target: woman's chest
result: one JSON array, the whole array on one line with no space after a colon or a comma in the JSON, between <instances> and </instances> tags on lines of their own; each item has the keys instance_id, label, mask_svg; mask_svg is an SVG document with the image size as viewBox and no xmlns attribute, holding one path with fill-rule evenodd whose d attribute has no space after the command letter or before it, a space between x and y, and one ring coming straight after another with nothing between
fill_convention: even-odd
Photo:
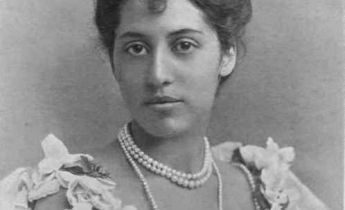
<instances>
[{"instance_id":1,"label":"woman's chest","mask_svg":"<svg viewBox=\"0 0 345 210\"><path fill-rule=\"evenodd\" d=\"M147 181L149 187L149 191L145 191L142 183L138 180L129 177L120 179L117 185L116 196L120 198L124 205L133 205L139 210L153 210L152 205L157 205L158 209L163 210L189 210L193 209L202 210L216 210L220 209L220 205L222 205L224 210L252 210L252 204L243 204L243 199L239 200L237 196L233 196L234 193L223 191L229 187L224 185L221 193L223 194L219 195L219 188L215 177L209 180L205 185L198 189L191 190L178 187L168 181L157 178ZM222 199L221 203L219 199Z\"/></svg>"},{"instance_id":2,"label":"woman's chest","mask_svg":"<svg viewBox=\"0 0 345 210\"><path fill-rule=\"evenodd\" d=\"M121 153L116 152L117 156L111 159L106 156L101 159L116 185L114 196L120 199L124 205L131 205L136 206L138 210L152 210L152 203L155 202L160 210L189 210L193 209L204 210L218 210L220 205L219 198L221 198L223 206L223 210L254 210L248 183L242 173L236 170L232 170L228 165L217 162L220 170L222 182L221 187L219 184L219 178L214 172L202 187L191 190L185 188L179 187L161 176L157 176L149 173L143 173L149 190L144 191L143 180L139 179L136 175L133 169L129 166L127 161L120 155Z\"/></svg>"}]
</instances>

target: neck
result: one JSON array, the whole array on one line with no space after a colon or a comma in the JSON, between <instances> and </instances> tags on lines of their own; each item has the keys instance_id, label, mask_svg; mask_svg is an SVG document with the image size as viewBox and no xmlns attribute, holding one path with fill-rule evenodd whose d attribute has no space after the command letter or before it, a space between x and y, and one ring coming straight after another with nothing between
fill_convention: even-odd
<instances>
[{"instance_id":1,"label":"neck","mask_svg":"<svg viewBox=\"0 0 345 210\"><path fill-rule=\"evenodd\" d=\"M139 124L134 121L131 124L131 134L135 142L142 151L156 160L177 170L182 171L188 173L194 173L200 170L202 166L204 158L204 138L206 131L202 132L195 132L191 132L187 134L177 136L161 137L154 136L146 132ZM195 134L199 133L199 135Z\"/></svg>"}]
</instances>

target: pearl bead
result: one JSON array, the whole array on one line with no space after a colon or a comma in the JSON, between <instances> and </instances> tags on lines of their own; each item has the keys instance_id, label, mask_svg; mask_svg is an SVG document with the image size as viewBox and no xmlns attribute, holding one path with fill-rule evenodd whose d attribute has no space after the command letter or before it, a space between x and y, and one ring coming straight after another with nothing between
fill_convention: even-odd
<instances>
[{"instance_id":1,"label":"pearl bead","mask_svg":"<svg viewBox=\"0 0 345 210\"><path fill-rule=\"evenodd\" d=\"M186 187L188 187L188 181L186 180L183 181L183 186Z\"/></svg>"},{"instance_id":2,"label":"pearl bead","mask_svg":"<svg viewBox=\"0 0 345 210\"><path fill-rule=\"evenodd\" d=\"M178 178L178 181L177 181L179 185L183 185L183 183L184 183L182 178Z\"/></svg>"},{"instance_id":3,"label":"pearl bead","mask_svg":"<svg viewBox=\"0 0 345 210\"><path fill-rule=\"evenodd\" d=\"M190 188L195 188L196 184L196 181L191 181L190 184Z\"/></svg>"}]
</instances>

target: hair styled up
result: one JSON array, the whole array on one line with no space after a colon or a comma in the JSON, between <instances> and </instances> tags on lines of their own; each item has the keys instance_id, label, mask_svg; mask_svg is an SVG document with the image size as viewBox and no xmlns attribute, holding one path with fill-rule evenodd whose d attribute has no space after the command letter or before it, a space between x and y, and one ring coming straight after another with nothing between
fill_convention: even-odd
<instances>
[{"instance_id":1,"label":"hair styled up","mask_svg":"<svg viewBox=\"0 0 345 210\"><path fill-rule=\"evenodd\" d=\"M236 46L237 48L244 47L244 45L241 39L243 35L245 26L250 20L252 13L251 0L188 0L203 12L205 16L205 21L216 31L221 47L222 52L225 53L232 47ZM110 57L112 57L116 30L120 22L120 13L122 6L126 1L124 0L96 0L95 17L95 21L102 43L109 53ZM166 8L168 0L138 0L146 3L149 10L153 13L158 13L163 12ZM226 77L221 79L223 80L227 78Z\"/></svg>"}]
</instances>

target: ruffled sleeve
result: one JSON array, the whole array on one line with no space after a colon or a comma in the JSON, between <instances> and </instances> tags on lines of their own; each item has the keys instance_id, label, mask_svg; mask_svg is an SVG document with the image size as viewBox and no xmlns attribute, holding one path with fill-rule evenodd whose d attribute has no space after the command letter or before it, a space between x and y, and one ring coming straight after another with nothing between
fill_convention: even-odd
<instances>
[{"instance_id":1,"label":"ruffled sleeve","mask_svg":"<svg viewBox=\"0 0 345 210\"><path fill-rule=\"evenodd\" d=\"M227 142L223 143L212 148L214 155L219 159L230 163L240 168L246 175L252 190L252 196L255 208L259 210L261 209L274 210L329 210L291 171L290 166L295 156L294 149L290 147L281 148L274 142L272 138L268 138L267 144L266 148L251 145L243 146L239 143Z\"/></svg>"},{"instance_id":2,"label":"ruffled sleeve","mask_svg":"<svg viewBox=\"0 0 345 210\"><path fill-rule=\"evenodd\" d=\"M67 149L63 143L54 136L50 134L43 140L42 145L45 157L36 168L19 168L0 181L0 210L33 210L35 201L56 193L62 188L66 189L66 196L69 203L72 208L69 210L90 210L94 209L103 210L136 210L135 206L123 206L121 200L113 196L113 192L116 186L109 176L99 165L95 164L92 156L85 154L69 154Z\"/></svg>"}]
</instances>

